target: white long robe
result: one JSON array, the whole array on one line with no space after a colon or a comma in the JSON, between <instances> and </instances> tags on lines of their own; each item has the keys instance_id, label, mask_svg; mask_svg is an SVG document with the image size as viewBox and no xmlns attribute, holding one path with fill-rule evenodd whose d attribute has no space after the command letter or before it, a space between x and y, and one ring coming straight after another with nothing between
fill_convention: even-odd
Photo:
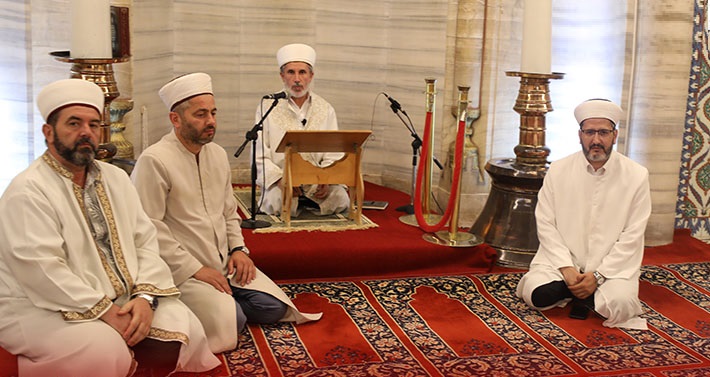
<instances>
[{"instance_id":1,"label":"white long robe","mask_svg":"<svg viewBox=\"0 0 710 377\"><path fill-rule=\"evenodd\" d=\"M214 268L226 275L229 250L237 246L245 246L231 180L231 171L226 153L222 147L214 143L204 145L199 154L199 165L194 154L187 150L172 131L143 152L137 162L131 176L145 210L157 228L161 255L170 267L175 281L182 294L181 299L192 309L202 322L213 352L220 352L236 348L238 338L235 303L231 295L221 293L211 286L191 277L203 266ZM282 321L294 321L298 323L319 319L320 315L304 314L299 312L291 301L277 285L259 270L256 279L250 284L241 288L258 290L272 295L288 305L289 309ZM240 287L233 281L232 286Z\"/></svg>"},{"instance_id":2,"label":"white long robe","mask_svg":"<svg viewBox=\"0 0 710 377\"><path fill-rule=\"evenodd\" d=\"M284 161L284 154L275 152L287 130L337 130L338 126L336 114L332 106L320 96L311 92L308 99L300 109L291 99L280 101L265 119L256 144L256 156L257 178L256 183L262 188L263 196L262 210L267 213L275 215L280 215L282 203L282 190L278 183L283 175ZM337 213L349 208L350 199L344 187L339 185L332 185L325 200L314 197L314 185L308 185L304 191L304 195L320 205L321 214ZM344 157L343 153L300 153L301 157L312 164L319 167L326 167ZM255 116L255 124L261 120L263 112L267 111L269 104L263 101L257 108ZM292 201L292 215L295 215L295 208L298 201Z\"/></svg>"},{"instance_id":3,"label":"white long robe","mask_svg":"<svg viewBox=\"0 0 710 377\"><path fill-rule=\"evenodd\" d=\"M517 295L523 298L531 307L530 295L535 288L552 280L564 280L558 268L572 266L581 271L598 271L607 279L594 294L596 311L606 317L605 326L643 329L647 328L645 319L638 317L643 311L638 297L638 282L643 255L645 228L651 212L651 200L647 169L626 157L614 151L602 169L595 174L581 151L551 163L539 195L535 212L538 236L540 245L531 263L529 272L524 275L517 288Z\"/></svg>"},{"instance_id":4,"label":"white long robe","mask_svg":"<svg viewBox=\"0 0 710 377\"><path fill-rule=\"evenodd\" d=\"M179 359L180 371L206 371L219 365L219 361L209 350L204 332L197 318L178 298L179 293L172 280L168 268L159 255L155 229L142 209L134 188L124 170L98 161L91 167L98 171L97 195L109 229L112 253L118 273L108 266L91 233L81 205L83 190L71 182L71 174L46 152L12 181L0 200L0 237L3 241L0 245L0 345L18 357L20 374L30 376L94 375L99 376L125 376L131 357L127 346L116 330L98 318L107 311L113 302L121 306L135 293L144 292L159 296L160 305L155 312L149 337L161 340L177 340L183 343ZM108 365L91 365L107 360L113 361Z\"/></svg>"}]
</instances>

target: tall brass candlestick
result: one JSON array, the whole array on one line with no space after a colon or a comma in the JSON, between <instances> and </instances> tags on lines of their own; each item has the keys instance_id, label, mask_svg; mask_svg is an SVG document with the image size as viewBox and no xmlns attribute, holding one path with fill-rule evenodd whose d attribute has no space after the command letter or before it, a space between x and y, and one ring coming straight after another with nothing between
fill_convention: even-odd
<instances>
[{"instance_id":1,"label":"tall brass candlestick","mask_svg":"<svg viewBox=\"0 0 710 377\"><path fill-rule=\"evenodd\" d=\"M520 87L514 110L520 114L520 123L519 144L514 148L515 158L493 159L487 162L485 169L492 178L491 190L485 206L469 232L479 236L488 244L498 251L498 265L520 268L527 268L535 254L539 245L534 214L538 193L549 165L547 159L550 151L545 145L545 113L553 111L549 94L549 79L561 79L565 75L561 73L544 74L517 72L505 72L509 76L520 77Z\"/></svg>"},{"instance_id":2,"label":"tall brass candlestick","mask_svg":"<svg viewBox=\"0 0 710 377\"><path fill-rule=\"evenodd\" d=\"M560 73L544 74L516 72L505 72L509 76L521 77L519 93L513 109L520 114L520 126L519 143L514 149L517 164L533 167L547 166L547 158L550 152L549 148L545 146L545 134L546 128L545 113L553 111L549 94L549 79L561 79L564 75Z\"/></svg>"},{"instance_id":3,"label":"tall brass candlestick","mask_svg":"<svg viewBox=\"0 0 710 377\"><path fill-rule=\"evenodd\" d=\"M130 57L110 58L72 58L68 51L59 51L50 53L56 60L73 64L70 70L70 77L87 80L95 83L102 89L105 99L104 108L102 112L102 123L98 151L97 149L96 158L101 159L111 159L116 153L116 146L111 143L111 132L110 128L111 122L110 106L112 101L120 95L114 75L113 68L113 63L119 63L127 61Z\"/></svg>"}]
</instances>

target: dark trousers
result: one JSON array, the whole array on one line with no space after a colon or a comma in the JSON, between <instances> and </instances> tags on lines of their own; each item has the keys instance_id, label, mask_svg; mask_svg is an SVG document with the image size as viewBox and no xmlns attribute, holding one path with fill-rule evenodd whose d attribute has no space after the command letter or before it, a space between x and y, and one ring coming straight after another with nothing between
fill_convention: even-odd
<instances>
[{"instance_id":1,"label":"dark trousers","mask_svg":"<svg viewBox=\"0 0 710 377\"><path fill-rule=\"evenodd\" d=\"M247 322L262 324L270 324L275 323L284 317L288 308L286 304L269 294L262 292L253 290L231 287L237 310L237 324L239 334L243 330Z\"/></svg>"}]
</instances>

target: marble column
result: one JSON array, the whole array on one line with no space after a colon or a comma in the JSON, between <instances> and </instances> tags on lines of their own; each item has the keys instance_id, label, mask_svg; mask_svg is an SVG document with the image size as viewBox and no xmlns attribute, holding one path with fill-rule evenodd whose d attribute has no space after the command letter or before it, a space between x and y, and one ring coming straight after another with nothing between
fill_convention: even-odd
<instances>
[{"instance_id":1,"label":"marble column","mask_svg":"<svg viewBox=\"0 0 710 377\"><path fill-rule=\"evenodd\" d=\"M626 84L625 107L628 111L628 124L624 143L619 145L619 150L649 169L653 210L646 231L646 244L650 246L671 243L673 237L677 191L688 86L688 75L692 49L693 5L691 1L671 2L655 2L640 1L631 3L638 5L634 39L631 35L627 44L628 68L632 73Z\"/></svg>"},{"instance_id":2,"label":"marble column","mask_svg":"<svg viewBox=\"0 0 710 377\"><path fill-rule=\"evenodd\" d=\"M439 126L442 136L441 143L444 156L439 156L445 167L444 171L435 170L441 177L438 188L435 192L439 203L448 203L454 171L454 149L458 120L458 86L470 86L469 97L471 102L467 110L467 127L464 148L463 165L461 169L461 179L459 224L464 227L468 227L474 222L475 217L482 209L488 194L488 188L482 167L485 162L481 160L482 151L474 139L479 124L477 121L481 115L482 87L481 83L484 66L488 22L487 13L490 8L489 1L462 0L450 4L447 31L447 57L445 86L440 96L444 102L444 112L442 122Z\"/></svg>"}]
</instances>

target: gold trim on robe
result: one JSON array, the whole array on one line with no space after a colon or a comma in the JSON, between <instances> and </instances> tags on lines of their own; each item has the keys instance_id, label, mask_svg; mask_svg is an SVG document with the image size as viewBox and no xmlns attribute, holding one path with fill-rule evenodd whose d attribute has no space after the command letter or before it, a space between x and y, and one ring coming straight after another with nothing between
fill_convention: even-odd
<instances>
[{"instance_id":1,"label":"gold trim on robe","mask_svg":"<svg viewBox=\"0 0 710 377\"><path fill-rule=\"evenodd\" d=\"M99 317L99 315L108 309L113 303L108 297L104 297L93 307L85 312L81 313L77 312L68 312L62 311L62 317L67 321L80 321L93 320Z\"/></svg>"}]
</instances>

